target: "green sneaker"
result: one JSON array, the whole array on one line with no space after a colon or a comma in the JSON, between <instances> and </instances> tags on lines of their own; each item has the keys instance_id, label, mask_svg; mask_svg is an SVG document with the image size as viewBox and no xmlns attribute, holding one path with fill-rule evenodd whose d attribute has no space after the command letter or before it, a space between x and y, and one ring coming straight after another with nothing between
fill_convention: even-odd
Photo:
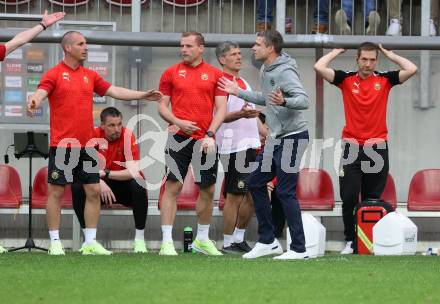
<instances>
[{"instance_id":1,"label":"green sneaker","mask_svg":"<svg viewBox=\"0 0 440 304\"><path fill-rule=\"evenodd\" d=\"M89 244L83 244L80 250L81 253L82 251L82 255L110 255L113 253L112 252L105 249L101 244L96 241L93 242Z\"/></svg>"},{"instance_id":2,"label":"green sneaker","mask_svg":"<svg viewBox=\"0 0 440 304\"><path fill-rule=\"evenodd\" d=\"M146 253L148 252L146 246L145 241L143 240L134 240L134 253Z\"/></svg>"},{"instance_id":3,"label":"green sneaker","mask_svg":"<svg viewBox=\"0 0 440 304\"><path fill-rule=\"evenodd\" d=\"M202 242L197 239L196 238L192 244L192 248L197 252L202 253L206 255L218 256L223 255L215 246L215 245L214 241L210 240L209 240Z\"/></svg>"},{"instance_id":4,"label":"green sneaker","mask_svg":"<svg viewBox=\"0 0 440 304\"><path fill-rule=\"evenodd\" d=\"M5 253L9 251L0 245L0 254L3 253Z\"/></svg>"},{"instance_id":5,"label":"green sneaker","mask_svg":"<svg viewBox=\"0 0 440 304\"><path fill-rule=\"evenodd\" d=\"M61 241L54 241L53 243L52 241L48 249L48 254L51 255L65 255L65 252L62 244Z\"/></svg>"},{"instance_id":6,"label":"green sneaker","mask_svg":"<svg viewBox=\"0 0 440 304\"><path fill-rule=\"evenodd\" d=\"M159 255L170 256L176 256L178 255L174 247L174 246L173 242L164 242L163 244L162 242L161 248L159 254Z\"/></svg>"}]
</instances>

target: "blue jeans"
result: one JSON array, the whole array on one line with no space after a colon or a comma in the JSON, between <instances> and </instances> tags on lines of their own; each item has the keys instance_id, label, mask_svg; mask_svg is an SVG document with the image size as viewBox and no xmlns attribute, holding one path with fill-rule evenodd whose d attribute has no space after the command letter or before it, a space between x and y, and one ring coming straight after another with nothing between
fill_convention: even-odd
<instances>
[{"instance_id":1,"label":"blue jeans","mask_svg":"<svg viewBox=\"0 0 440 304\"><path fill-rule=\"evenodd\" d=\"M305 252L305 240L300 207L296 197L296 190L298 175L299 165L308 143L309 138L308 131L303 131L301 133L290 135L280 139L268 139L264 149L264 152L258 155L256 161L258 165L257 169L250 174L249 181L249 189L253 199L255 211L258 222L258 231L259 237L258 242L265 244L271 244L275 238L275 231L270 201L266 184L276 176L277 178L276 194L282 206L289 229L292 242L289 248L299 253Z\"/></svg>"},{"instance_id":2,"label":"blue jeans","mask_svg":"<svg viewBox=\"0 0 440 304\"><path fill-rule=\"evenodd\" d=\"M257 22L260 23L272 23L273 21L273 9L275 2L275 0L257 0Z\"/></svg>"},{"instance_id":3,"label":"blue jeans","mask_svg":"<svg viewBox=\"0 0 440 304\"><path fill-rule=\"evenodd\" d=\"M313 19L315 24L324 24L328 25L329 21L329 0L315 0L314 14ZM347 22L351 27L353 15L353 8L354 0L332 0L342 4L342 7L345 12L347 16ZM368 17L370 12L376 9L376 0L364 0L364 13L365 23L368 24Z\"/></svg>"}]
</instances>

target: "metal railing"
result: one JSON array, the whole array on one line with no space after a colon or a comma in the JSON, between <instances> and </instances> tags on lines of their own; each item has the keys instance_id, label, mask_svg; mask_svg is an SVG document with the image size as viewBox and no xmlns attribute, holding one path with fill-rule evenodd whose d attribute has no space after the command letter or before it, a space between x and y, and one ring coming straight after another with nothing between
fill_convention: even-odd
<instances>
[{"instance_id":1,"label":"metal railing","mask_svg":"<svg viewBox=\"0 0 440 304\"><path fill-rule=\"evenodd\" d=\"M314 32L338 35L346 33L352 35L385 35L392 18L400 22L402 34L406 36L417 36L422 34L422 29L426 27L428 36L430 27L436 28L438 17L438 0L431 2L427 0L358 0L295 0L291 1L259 0L0 0L0 12L7 14L41 14L46 9L50 11L66 11L69 20L80 21L116 22L118 30L131 31L136 24L139 28L133 31L152 32L180 32L188 30L195 30L206 33L249 34L259 30L271 27L288 34L309 34ZM348 22L341 24L343 14L337 13L342 7ZM3 27L17 26L9 21L3 21ZM378 12L373 16L381 19L370 18L370 11ZM370 24L372 20L376 23L373 29ZM347 23L351 30L345 32Z\"/></svg>"}]
</instances>

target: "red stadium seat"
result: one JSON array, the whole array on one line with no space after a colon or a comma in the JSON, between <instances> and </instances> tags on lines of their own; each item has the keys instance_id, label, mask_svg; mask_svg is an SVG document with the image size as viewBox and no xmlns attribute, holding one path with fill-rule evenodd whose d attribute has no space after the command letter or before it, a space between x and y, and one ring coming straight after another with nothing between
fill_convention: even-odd
<instances>
[{"instance_id":1,"label":"red stadium seat","mask_svg":"<svg viewBox=\"0 0 440 304\"><path fill-rule=\"evenodd\" d=\"M298 179L297 190L297 198L300 204L301 210L333 210L335 202L334 201L334 193L332 181L328 173L321 169L313 169L305 168L300 171Z\"/></svg>"},{"instance_id":2,"label":"red stadium seat","mask_svg":"<svg viewBox=\"0 0 440 304\"><path fill-rule=\"evenodd\" d=\"M202 4L207 0L163 0L164 3L178 7L192 7L197 6Z\"/></svg>"},{"instance_id":3,"label":"red stadium seat","mask_svg":"<svg viewBox=\"0 0 440 304\"><path fill-rule=\"evenodd\" d=\"M47 180L48 174L48 170L47 165L38 171L34 179L32 195L32 207L37 208L46 208L48 195L48 185ZM72 199L71 188L68 184L65 189L63 198L62 199L62 208L72 208Z\"/></svg>"},{"instance_id":4,"label":"red stadium seat","mask_svg":"<svg viewBox=\"0 0 440 304\"><path fill-rule=\"evenodd\" d=\"M440 211L440 169L426 169L416 172L415 174L410 182L407 207L409 211Z\"/></svg>"},{"instance_id":5,"label":"red stadium seat","mask_svg":"<svg viewBox=\"0 0 440 304\"><path fill-rule=\"evenodd\" d=\"M31 1L29 0L0 0L0 5L7 5L14 6L28 3Z\"/></svg>"},{"instance_id":6,"label":"red stadium seat","mask_svg":"<svg viewBox=\"0 0 440 304\"><path fill-rule=\"evenodd\" d=\"M190 167L186 176L184 180L183 187L181 192L177 199L177 210L195 210L196 204L199 194L199 188L194 182L194 177L192 169ZM164 178L160 191L158 206L160 210L161 199L165 190L165 180Z\"/></svg>"},{"instance_id":7,"label":"red stadium seat","mask_svg":"<svg viewBox=\"0 0 440 304\"><path fill-rule=\"evenodd\" d=\"M19 208L22 202L22 196L21 181L18 172L12 167L8 165L2 164L0 166L0 208Z\"/></svg>"},{"instance_id":8,"label":"red stadium seat","mask_svg":"<svg viewBox=\"0 0 440 304\"><path fill-rule=\"evenodd\" d=\"M75 7L82 6L88 4L89 0L48 0L50 3L61 6L68 7Z\"/></svg>"},{"instance_id":9,"label":"red stadium seat","mask_svg":"<svg viewBox=\"0 0 440 304\"><path fill-rule=\"evenodd\" d=\"M393 209L396 209L397 207L397 199L395 183L393 177L390 175L392 174L388 174L387 182L386 183L385 188L382 194L381 199L386 202L390 203L392 205Z\"/></svg>"}]
</instances>

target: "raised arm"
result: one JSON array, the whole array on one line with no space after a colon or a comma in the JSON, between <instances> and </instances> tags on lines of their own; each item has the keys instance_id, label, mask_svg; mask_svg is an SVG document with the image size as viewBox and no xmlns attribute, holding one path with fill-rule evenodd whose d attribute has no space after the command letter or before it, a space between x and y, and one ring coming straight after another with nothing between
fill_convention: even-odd
<instances>
[{"instance_id":1,"label":"raised arm","mask_svg":"<svg viewBox=\"0 0 440 304\"><path fill-rule=\"evenodd\" d=\"M323 56L315 63L314 68L317 73L326 80L331 83L333 82L335 75L334 70L328 67L331 62L332 61L340 54L346 51L344 50L346 49L333 49L332 51L327 54Z\"/></svg>"},{"instance_id":2,"label":"raised arm","mask_svg":"<svg viewBox=\"0 0 440 304\"><path fill-rule=\"evenodd\" d=\"M57 12L49 15L46 10L43 15L42 21L36 25L32 28L25 31L21 32L5 44L6 50L6 55L12 52L16 49L29 42L38 35L44 30L48 27L60 20L65 16L65 12Z\"/></svg>"},{"instance_id":3,"label":"raised arm","mask_svg":"<svg viewBox=\"0 0 440 304\"><path fill-rule=\"evenodd\" d=\"M263 96L261 92L249 91L241 89L236 82L231 81L224 77L220 78L218 83L220 88L221 89L229 94L237 96L249 102L261 105L265 105L265 99Z\"/></svg>"},{"instance_id":4,"label":"raised arm","mask_svg":"<svg viewBox=\"0 0 440 304\"><path fill-rule=\"evenodd\" d=\"M384 49L382 45L380 44L379 43L379 47L382 53L390 60L399 66L401 70L399 72L399 79L400 83L403 83L411 77L417 72L417 67L414 63L407 59L403 57L398 55L392 51Z\"/></svg>"},{"instance_id":5,"label":"raised arm","mask_svg":"<svg viewBox=\"0 0 440 304\"><path fill-rule=\"evenodd\" d=\"M161 92L153 89L149 90L145 92L133 90L121 87L111 85L105 94L107 96L113 97L113 98L121 100L139 100L143 99L153 101L157 101L161 99L163 95Z\"/></svg>"}]
</instances>

